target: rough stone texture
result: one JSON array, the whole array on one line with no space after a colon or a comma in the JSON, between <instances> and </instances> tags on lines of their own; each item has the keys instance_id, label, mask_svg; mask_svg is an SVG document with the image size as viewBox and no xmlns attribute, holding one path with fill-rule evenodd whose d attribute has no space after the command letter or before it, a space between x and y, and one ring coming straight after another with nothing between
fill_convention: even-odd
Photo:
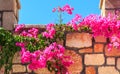
<instances>
[{"instance_id":1,"label":"rough stone texture","mask_svg":"<svg viewBox=\"0 0 120 74\"><path fill-rule=\"evenodd\" d=\"M27 72L32 72L32 69L31 71L27 65Z\"/></svg>"},{"instance_id":2,"label":"rough stone texture","mask_svg":"<svg viewBox=\"0 0 120 74\"><path fill-rule=\"evenodd\" d=\"M53 72L48 71L48 69L46 68L42 68L44 69L40 69L33 71L37 74L56 74Z\"/></svg>"},{"instance_id":3,"label":"rough stone texture","mask_svg":"<svg viewBox=\"0 0 120 74\"><path fill-rule=\"evenodd\" d=\"M79 48L88 47L92 46L92 36L88 33L68 33L66 36L66 46L69 47Z\"/></svg>"},{"instance_id":4,"label":"rough stone texture","mask_svg":"<svg viewBox=\"0 0 120 74\"><path fill-rule=\"evenodd\" d=\"M111 57L108 57L107 60L107 65L115 65L115 58Z\"/></svg>"},{"instance_id":5,"label":"rough stone texture","mask_svg":"<svg viewBox=\"0 0 120 74\"><path fill-rule=\"evenodd\" d=\"M85 72L87 74L96 74L96 71L94 67L88 66L90 67L86 67Z\"/></svg>"},{"instance_id":6,"label":"rough stone texture","mask_svg":"<svg viewBox=\"0 0 120 74\"><path fill-rule=\"evenodd\" d=\"M0 26L3 24L1 23L2 21L1 22L2 16L0 12Z\"/></svg>"},{"instance_id":7,"label":"rough stone texture","mask_svg":"<svg viewBox=\"0 0 120 74\"><path fill-rule=\"evenodd\" d=\"M47 68L41 68L43 69L38 69L34 71L36 74L54 74L54 73L49 72Z\"/></svg>"},{"instance_id":8,"label":"rough stone texture","mask_svg":"<svg viewBox=\"0 0 120 74\"><path fill-rule=\"evenodd\" d=\"M94 44L94 52L103 52L103 49L104 45L102 44Z\"/></svg>"},{"instance_id":9,"label":"rough stone texture","mask_svg":"<svg viewBox=\"0 0 120 74\"><path fill-rule=\"evenodd\" d=\"M109 12L111 14L111 18L114 17L115 11L113 10L105 10L105 16L108 16ZM112 14L113 14L113 15L112 16Z\"/></svg>"},{"instance_id":10,"label":"rough stone texture","mask_svg":"<svg viewBox=\"0 0 120 74\"><path fill-rule=\"evenodd\" d=\"M0 19L0 26L2 26L2 23Z\"/></svg>"},{"instance_id":11,"label":"rough stone texture","mask_svg":"<svg viewBox=\"0 0 120 74\"><path fill-rule=\"evenodd\" d=\"M105 0L105 8L120 8L120 0Z\"/></svg>"},{"instance_id":12,"label":"rough stone texture","mask_svg":"<svg viewBox=\"0 0 120 74\"><path fill-rule=\"evenodd\" d=\"M5 70L5 68L3 66L0 70L0 74L4 74ZM9 71L9 74L12 74L12 71Z\"/></svg>"},{"instance_id":13,"label":"rough stone texture","mask_svg":"<svg viewBox=\"0 0 120 74\"><path fill-rule=\"evenodd\" d=\"M0 74L4 74L5 69L4 68L3 66L0 70Z\"/></svg>"},{"instance_id":14,"label":"rough stone texture","mask_svg":"<svg viewBox=\"0 0 120 74\"><path fill-rule=\"evenodd\" d=\"M58 39L57 44L63 45L64 41L63 40L59 40Z\"/></svg>"},{"instance_id":15,"label":"rough stone texture","mask_svg":"<svg viewBox=\"0 0 120 74\"><path fill-rule=\"evenodd\" d=\"M98 74L119 74L119 73L115 68L114 66L101 66L103 67L99 67L98 70Z\"/></svg>"},{"instance_id":16,"label":"rough stone texture","mask_svg":"<svg viewBox=\"0 0 120 74\"><path fill-rule=\"evenodd\" d=\"M14 24L18 24L17 23L16 17L15 17L13 12L4 12L3 15L3 27L8 30L13 30L14 26Z\"/></svg>"},{"instance_id":17,"label":"rough stone texture","mask_svg":"<svg viewBox=\"0 0 120 74\"><path fill-rule=\"evenodd\" d=\"M102 36L96 36L95 38L95 42L104 42L105 43L106 42L106 38Z\"/></svg>"},{"instance_id":18,"label":"rough stone texture","mask_svg":"<svg viewBox=\"0 0 120 74\"><path fill-rule=\"evenodd\" d=\"M103 54L86 54L85 57L85 64L88 65L100 65L104 64L105 60L105 58Z\"/></svg>"},{"instance_id":19,"label":"rough stone texture","mask_svg":"<svg viewBox=\"0 0 120 74\"><path fill-rule=\"evenodd\" d=\"M91 48L83 48L85 49L81 49L80 48L79 53L92 53L93 51L93 49Z\"/></svg>"},{"instance_id":20,"label":"rough stone texture","mask_svg":"<svg viewBox=\"0 0 120 74\"><path fill-rule=\"evenodd\" d=\"M21 63L20 57L20 53L18 52L16 53L15 54L13 59L13 63Z\"/></svg>"},{"instance_id":21,"label":"rough stone texture","mask_svg":"<svg viewBox=\"0 0 120 74\"><path fill-rule=\"evenodd\" d=\"M73 50L66 50L65 53L65 55L72 57L71 58L74 62L68 69L68 71L72 74L79 74L82 70L83 69L82 64L82 57L74 52Z\"/></svg>"},{"instance_id":22,"label":"rough stone texture","mask_svg":"<svg viewBox=\"0 0 120 74\"><path fill-rule=\"evenodd\" d=\"M0 0L0 11L9 10L14 10L14 1L16 0Z\"/></svg>"},{"instance_id":23,"label":"rough stone texture","mask_svg":"<svg viewBox=\"0 0 120 74\"><path fill-rule=\"evenodd\" d=\"M13 73L21 72L25 72L26 70L25 66L21 65L13 65Z\"/></svg>"},{"instance_id":24,"label":"rough stone texture","mask_svg":"<svg viewBox=\"0 0 120 74\"><path fill-rule=\"evenodd\" d=\"M15 17L16 15L18 19L17 13L19 12L17 12L18 10L17 4L16 0L14 0L14 9Z\"/></svg>"},{"instance_id":25,"label":"rough stone texture","mask_svg":"<svg viewBox=\"0 0 120 74\"><path fill-rule=\"evenodd\" d=\"M116 64L117 69L119 69L120 71L120 58L118 58L117 61L117 66Z\"/></svg>"},{"instance_id":26,"label":"rough stone texture","mask_svg":"<svg viewBox=\"0 0 120 74\"><path fill-rule=\"evenodd\" d=\"M114 56L115 57L120 56L120 50L115 48L112 48L111 51L108 51L108 47L106 45L105 50L105 55L108 56Z\"/></svg>"},{"instance_id":27,"label":"rough stone texture","mask_svg":"<svg viewBox=\"0 0 120 74\"><path fill-rule=\"evenodd\" d=\"M1 12L0 14L0 20L2 17Z\"/></svg>"}]
</instances>

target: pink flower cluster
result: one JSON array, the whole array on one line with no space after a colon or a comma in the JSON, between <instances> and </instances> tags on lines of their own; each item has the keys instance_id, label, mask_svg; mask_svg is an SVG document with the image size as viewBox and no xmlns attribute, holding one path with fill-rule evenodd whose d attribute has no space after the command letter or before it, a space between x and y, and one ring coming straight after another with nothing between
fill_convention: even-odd
<instances>
[{"instance_id":1,"label":"pink flower cluster","mask_svg":"<svg viewBox=\"0 0 120 74\"><path fill-rule=\"evenodd\" d=\"M27 31L25 31L25 30L20 33L21 36L24 36L37 38L38 34L38 29L34 28L32 28Z\"/></svg>"},{"instance_id":2,"label":"pink flower cluster","mask_svg":"<svg viewBox=\"0 0 120 74\"><path fill-rule=\"evenodd\" d=\"M22 47L21 48L21 54L20 52L21 56L21 61L23 64L28 63L29 64L29 68L32 70L34 70L40 68L44 68L48 65L47 64L48 61L52 63L52 67L56 68L56 70L57 68L59 72L60 70L60 66L58 66L61 65L66 69L66 70L65 70L61 72L65 72L62 74L67 74L68 72L67 73L67 68L69 66L73 63L68 56L64 56L63 53L64 55L65 48L62 46L55 43L50 44L48 47L46 47L44 51L36 50L38 51L32 52L28 51L25 47L25 44L21 42L22 43L18 42L17 41L16 46ZM60 62L59 63L59 65L57 65L56 63Z\"/></svg>"},{"instance_id":3,"label":"pink flower cluster","mask_svg":"<svg viewBox=\"0 0 120 74\"><path fill-rule=\"evenodd\" d=\"M113 36L109 39L112 39L109 41L112 41L108 44L108 48L109 52L113 47L120 49L120 38L117 37L117 36Z\"/></svg>"},{"instance_id":4,"label":"pink flower cluster","mask_svg":"<svg viewBox=\"0 0 120 74\"><path fill-rule=\"evenodd\" d=\"M38 34L38 29L34 28L30 28L28 31L24 30L21 29L24 29L25 25L24 24L22 25L17 25L16 29L15 27L15 32L20 32L21 30L23 31L19 34L22 36L32 37L37 38Z\"/></svg>"},{"instance_id":5,"label":"pink flower cluster","mask_svg":"<svg viewBox=\"0 0 120 74\"><path fill-rule=\"evenodd\" d=\"M18 32L26 26L23 24L19 25L17 25L15 29L15 32Z\"/></svg>"},{"instance_id":6,"label":"pink flower cluster","mask_svg":"<svg viewBox=\"0 0 120 74\"><path fill-rule=\"evenodd\" d=\"M110 39L110 44L107 46L110 48L114 47L119 48L120 48L120 39L119 41L120 37L120 22L117 18L117 16L115 16L111 18L111 15L110 15L107 17L103 17L95 15L90 15L86 17L80 21L78 22L80 23L74 23L79 20L80 20L81 17L77 15L76 17L71 20L68 24L68 26L71 26L75 31L79 30L77 29L85 26L86 27L87 27L92 30L92 33L93 37L98 36L103 36Z\"/></svg>"},{"instance_id":7,"label":"pink flower cluster","mask_svg":"<svg viewBox=\"0 0 120 74\"><path fill-rule=\"evenodd\" d=\"M68 22L67 26L72 26L72 27L74 30L78 30L78 25L76 25L80 22L81 16L78 14L76 14L74 18L69 22Z\"/></svg>"},{"instance_id":8,"label":"pink flower cluster","mask_svg":"<svg viewBox=\"0 0 120 74\"><path fill-rule=\"evenodd\" d=\"M56 32L54 26L54 24L48 24L46 27L46 31L42 33L43 37L44 37L48 38L53 39L54 36Z\"/></svg>"},{"instance_id":9,"label":"pink flower cluster","mask_svg":"<svg viewBox=\"0 0 120 74\"><path fill-rule=\"evenodd\" d=\"M53 8L52 12L57 12L55 11L62 12L66 12L71 15L73 10L75 9L70 6L71 5L66 4L66 5L61 8L62 7L54 8Z\"/></svg>"}]
</instances>

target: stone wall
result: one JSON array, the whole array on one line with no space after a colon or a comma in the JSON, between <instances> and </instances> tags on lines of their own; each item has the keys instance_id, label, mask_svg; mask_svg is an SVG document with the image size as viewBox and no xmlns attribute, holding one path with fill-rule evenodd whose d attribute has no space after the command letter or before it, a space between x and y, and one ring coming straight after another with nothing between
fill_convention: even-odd
<instances>
[{"instance_id":1,"label":"stone wall","mask_svg":"<svg viewBox=\"0 0 120 74\"><path fill-rule=\"evenodd\" d=\"M101 36L96 36L98 37L93 38L90 33L81 32L83 33L76 32L72 32L70 33L66 33L66 40L61 42L60 44L63 44L66 48L65 55L67 55L71 56L71 57L74 62L75 63L71 65L68 69L71 74L120 74L120 50L114 48L110 51L108 51L107 46L107 44L109 40ZM12 73L15 74L22 74L31 73L35 74L33 73L40 74L53 74L55 73L50 73L46 68L42 69L37 69L39 70L32 71L28 69L27 65L22 65L20 62L20 57L18 53L17 52L13 60L14 65L13 66Z\"/></svg>"},{"instance_id":2,"label":"stone wall","mask_svg":"<svg viewBox=\"0 0 120 74\"><path fill-rule=\"evenodd\" d=\"M116 14L120 15L120 0L100 0L100 4L101 14L103 16L107 16L109 13ZM116 13L116 11L117 11L117 12Z\"/></svg>"},{"instance_id":3,"label":"stone wall","mask_svg":"<svg viewBox=\"0 0 120 74\"><path fill-rule=\"evenodd\" d=\"M65 41L61 41L57 43L63 44L66 48L65 55L70 55L72 59L74 62L68 69L71 74L120 74L120 50L114 48L110 51L107 50L107 44L109 40L101 36L99 36L95 38L92 37L90 33L86 33L73 32L69 33L66 33L66 37ZM19 19L18 12L20 8L19 0L0 0L0 26L4 27L5 29L13 31L14 27L14 24L18 24L17 23ZM55 73L50 73L46 68L42 69L40 69L33 71L29 70L27 65L25 65L21 64L20 59L20 57L19 52L15 54L13 61L13 67L11 71L11 74L35 74L33 73L40 74L53 74ZM105 16L110 12L114 12L115 10L120 8L119 6L120 0L100 0L100 6L102 15ZM37 25L32 26L34 25L30 25L25 28L34 27L38 27L42 32L44 29L45 28ZM3 74L4 70L4 68L3 67L0 71L0 74Z\"/></svg>"},{"instance_id":4,"label":"stone wall","mask_svg":"<svg viewBox=\"0 0 120 74\"><path fill-rule=\"evenodd\" d=\"M14 28L14 24L17 24L18 20L18 12L20 8L19 0L0 0L0 26L1 26L8 30L13 30Z\"/></svg>"}]
</instances>

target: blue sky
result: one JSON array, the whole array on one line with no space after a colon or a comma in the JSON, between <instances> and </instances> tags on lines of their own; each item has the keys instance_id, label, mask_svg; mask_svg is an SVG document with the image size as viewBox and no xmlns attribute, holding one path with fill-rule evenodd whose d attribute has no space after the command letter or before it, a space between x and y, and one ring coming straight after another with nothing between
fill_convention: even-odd
<instances>
[{"instance_id":1,"label":"blue sky","mask_svg":"<svg viewBox=\"0 0 120 74\"><path fill-rule=\"evenodd\" d=\"M22 24L42 24L55 23L59 22L56 20L58 20L57 13L54 13L53 14L52 9L58 6L62 6L61 7L65 5L66 4L68 4L72 6L70 7L74 7L73 15L64 14L63 17L64 23L67 22L74 17L75 14L79 14L83 17L84 17L90 14L96 14L100 15L99 2L101 0L20 0L21 6L20 12L19 15L19 22L17 23Z\"/></svg>"}]
</instances>

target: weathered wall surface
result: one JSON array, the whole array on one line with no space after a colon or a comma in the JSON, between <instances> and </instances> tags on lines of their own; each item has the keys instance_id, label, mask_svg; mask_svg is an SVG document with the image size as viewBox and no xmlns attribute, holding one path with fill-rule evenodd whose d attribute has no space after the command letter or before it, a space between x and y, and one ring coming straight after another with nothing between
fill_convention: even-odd
<instances>
[{"instance_id":1,"label":"weathered wall surface","mask_svg":"<svg viewBox=\"0 0 120 74\"><path fill-rule=\"evenodd\" d=\"M67 33L66 36L66 40L61 43L61 44L65 45L66 48L65 55L70 55L72 59L74 62L75 63L71 65L68 69L71 74L114 74L112 73L116 74L119 74L120 72L120 50L114 48L110 51L108 51L107 47L107 43L108 39L104 38L106 37L98 36L94 38L89 33L85 33L71 32L72 33ZM55 73L51 73L46 69L39 69L35 71L32 72L32 71L28 69L27 65L22 65L20 62L20 57L18 53L16 53L15 58L14 56L13 63L14 63L12 73L17 74L31 73L44 74L53 74Z\"/></svg>"},{"instance_id":2,"label":"weathered wall surface","mask_svg":"<svg viewBox=\"0 0 120 74\"><path fill-rule=\"evenodd\" d=\"M100 4L101 14L103 16L107 16L109 13L116 14L120 15L120 0L100 0Z\"/></svg>"},{"instance_id":3,"label":"weathered wall surface","mask_svg":"<svg viewBox=\"0 0 120 74\"><path fill-rule=\"evenodd\" d=\"M86 33L71 32L66 34L66 39L65 41L61 41L61 45L62 43L66 48L65 56L66 55L70 55L74 62L74 64L73 64L68 68L70 73L73 74L120 74L120 50L114 48L109 52L107 49L107 41L109 40L101 36L94 38L90 35L92 34ZM10 30L12 31L14 28L14 23L15 25L18 21L18 11L20 7L19 0L0 0L0 26L4 27L5 29ZM40 74L53 74L55 73L51 73L46 69L41 69L34 71L29 70L27 65L25 65L21 64L20 60L20 56L18 51L15 56L13 60L13 69L11 70L11 74L31 74L35 73ZM100 6L102 15L105 16L110 12L115 12L115 10L120 8L120 0L99 0L101 1ZM40 27L42 26L37 26L35 27L39 27L42 32L45 29ZM2 74L4 71L4 69L1 69L0 74ZM27 26L30 27L31 27L31 25ZM35 26L34 24L33 28Z\"/></svg>"},{"instance_id":4,"label":"weathered wall surface","mask_svg":"<svg viewBox=\"0 0 120 74\"><path fill-rule=\"evenodd\" d=\"M14 24L17 24L18 20L18 11L20 7L18 0L0 0L0 26L1 26L8 30L13 30L14 26Z\"/></svg>"}]
</instances>

